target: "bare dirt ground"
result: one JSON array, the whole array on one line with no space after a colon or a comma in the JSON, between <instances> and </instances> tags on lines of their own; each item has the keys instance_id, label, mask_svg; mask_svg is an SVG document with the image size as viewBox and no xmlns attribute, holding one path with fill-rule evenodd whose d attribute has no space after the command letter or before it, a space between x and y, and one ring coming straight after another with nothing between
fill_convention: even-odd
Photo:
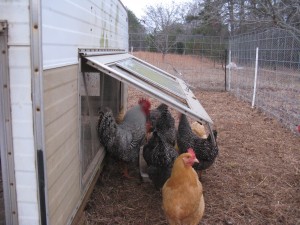
<instances>
[{"instance_id":1,"label":"bare dirt ground","mask_svg":"<svg viewBox=\"0 0 300 225\"><path fill-rule=\"evenodd\" d=\"M208 92L193 90L196 96L211 117L218 132L218 138L219 154L214 164L202 176L201 181L204 187L205 207L205 214L200 224L258 224L285 224L295 225L300 224L300 137L283 127L276 121L268 117L258 110L251 108L249 104L240 100L226 92ZM133 179L122 178L118 166L114 163L107 161L84 212L84 221L86 225L105 224L167 225L161 206L162 199L160 192L155 190L151 183L143 183L140 179L137 166L130 169ZM130 89L129 96L129 106L135 104L138 97L143 96L140 92ZM158 105L158 101L151 99L154 107ZM177 120L176 111L172 111Z\"/></svg>"}]
</instances>

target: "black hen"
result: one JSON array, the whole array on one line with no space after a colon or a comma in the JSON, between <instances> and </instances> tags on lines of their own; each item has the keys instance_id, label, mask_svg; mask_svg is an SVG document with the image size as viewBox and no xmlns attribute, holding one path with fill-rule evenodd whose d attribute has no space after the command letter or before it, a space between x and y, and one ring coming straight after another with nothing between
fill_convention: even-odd
<instances>
[{"instance_id":1,"label":"black hen","mask_svg":"<svg viewBox=\"0 0 300 225\"><path fill-rule=\"evenodd\" d=\"M173 164L175 159L177 158L178 154L173 145L170 145L164 138L161 134L156 131L154 131L152 136L148 143L144 145L143 152L143 156L148 166L147 172L155 187L159 190L164 184L166 180L170 177Z\"/></svg>"},{"instance_id":2,"label":"black hen","mask_svg":"<svg viewBox=\"0 0 300 225\"><path fill-rule=\"evenodd\" d=\"M152 130L158 132L166 141L168 143L174 146L176 141L176 137L175 120L172 116L168 109L168 107L166 104L162 103L157 108L150 111L150 115L149 115L152 128Z\"/></svg>"},{"instance_id":3,"label":"black hen","mask_svg":"<svg viewBox=\"0 0 300 225\"><path fill-rule=\"evenodd\" d=\"M99 118L98 122L97 127L98 134L100 141L106 149L108 153L112 156L127 163L130 162L137 162L139 154L140 147L144 144L146 131L146 118L149 114L150 108L151 106L149 101L144 99L140 99L138 104L127 111L122 121L118 125L115 120L115 119L111 110L101 111L99 114ZM125 168L124 175L128 177L127 168Z\"/></svg>"},{"instance_id":4,"label":"black hen","mask_svg":"<svg viewBox=\"0 0 300 225\"><path fill-rule=\"evenodd\" d=\"M179 154L184 153L190 148L194 149L196 156L199 161L199 164L194 164L194 169L198 171L199 174L201 174L201 171L206 169L212 165L214 161L218 154L218 149L217 145L214 144L212 139L210 135L209 135L207 139L203 139L196 135L192 130L189 123L187 118L185 114L181 114L179 123L178 127L177 138L177 143L179 150ZM217 138L217 131L215 130L213 131L215 139Z\"/></svg>"}]
</instances>

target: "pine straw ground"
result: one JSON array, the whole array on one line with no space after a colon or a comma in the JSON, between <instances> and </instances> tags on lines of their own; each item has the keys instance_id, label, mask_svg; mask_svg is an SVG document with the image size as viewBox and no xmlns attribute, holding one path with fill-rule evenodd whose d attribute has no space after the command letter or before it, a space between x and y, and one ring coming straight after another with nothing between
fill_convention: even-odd
<instances>
[{"instance_id":1,"label":"pine straw ground","mask_svg":"<svg viewBox=\"0 0 300 225\"><path fill-rule=\"evenodd\" d=\"M218 132L218 138L219 154L214 164L202 176L201 181L204 187L205 207L205 214L200 224L289 224L293 225L300 224L300 136L284 128L277 122L255 109L251 109L248 103L239 100L226 92L206 92L194 90L195 94L211 117ZM122 177L116 164L108 162L99 178L91 197L84 212L84 218L85 224L112 224L163 225L167 224L161 208L161 193L155 190L151 183L143 183L139 178L139 174L137 168L131 168L131 175L136 178L128 180ZM142 96L138 91L130 90L130 105L135 104L137 97ZM152 99L153 105L157 106L158 102Z\"/></svg>"}]
</instances>

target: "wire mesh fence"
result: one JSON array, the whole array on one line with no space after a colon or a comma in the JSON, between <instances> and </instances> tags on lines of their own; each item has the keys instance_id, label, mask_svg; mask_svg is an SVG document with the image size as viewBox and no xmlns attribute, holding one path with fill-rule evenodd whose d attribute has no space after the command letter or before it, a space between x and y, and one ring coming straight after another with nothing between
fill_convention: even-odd
<instances>
[{"instance_id":1,"label":"wire mesh fence","mask_svg":"<svg viewBox=\"0 0 300 225\"><path fill-rule=\"evenodd\" d=\"M135 33L131 33L129 36L129 47L131 50L132 54L166 71L171 74L181 78L192 87L205 89L224 90L225 88L225 49L228 42L219 37L208 37L200 35L179 35L175 36L169 35L153 36L145 34Z\"/></svg>"},{"instance_id":2,"label":"wire mesh fence","mask_svg":"<svg viewBox=\"0 0 300 225\"><path fill-rule=\"evenodd\" d=\"M220 37L210 37L199 35L184 35L155 37L145 34L138 34L134 33L129 35L129 44L132 54L170 73L183 79L192 87L204 90L225 90L229 91L239 98L247 101L267 113L276 118L282 123L293 131L295 131L295 126L300 125L300 37L295 36L285 30L273 29L260 33L254 33L234 36L227 40ZM256 59L256 49L258 48L258 56ZM226 58L228 59L225 66ZM226 50L228 47L228 55Z\"/></svg>"},{"instance_id":3,"label":"wire mesh fence","mask_svg":"<svg viewBox=\"0 0 300 225\"><path fill-rule=\"evenodd\" d=\"M290 33L283 30L273 29L260 33L254 33L237 36L232 37L229 42L229 60L227 77L229 81L227 85L228 90L232 92L238 97L250 102L256 107L260 108L265 112L275 117L282 123L294 131L296 126L300 124L300 37L295 36ZM256 49L258 49L258 54L256 58ZM254 70L257 65L257 71Z\"/></svg>"}]
</instances>

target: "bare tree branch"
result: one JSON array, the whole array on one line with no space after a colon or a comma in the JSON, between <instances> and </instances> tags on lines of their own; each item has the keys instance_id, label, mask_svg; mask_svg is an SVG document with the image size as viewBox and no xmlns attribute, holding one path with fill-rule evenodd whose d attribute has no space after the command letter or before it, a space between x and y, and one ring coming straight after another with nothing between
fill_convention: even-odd
<instances>
[{"instance_id":1,"label":"bare tree branch","mask_svg":"<svg viewBox=\"0 0 300 225\"><path fill-rule=\"evenodd\" d=\"M164 5L160 4L152 6L147 6L145 12L146 16L142 19L146 21L145 22L147 29L153 36L153 44L157 50L163 53L163 55L167 53L177 42L176 38L169 38L176 33L178 29L182 27L183 19L185 14L183 12L185 11L182 6L178 5L173 2L171 5Z\"/></svg>"}]
</instances>

